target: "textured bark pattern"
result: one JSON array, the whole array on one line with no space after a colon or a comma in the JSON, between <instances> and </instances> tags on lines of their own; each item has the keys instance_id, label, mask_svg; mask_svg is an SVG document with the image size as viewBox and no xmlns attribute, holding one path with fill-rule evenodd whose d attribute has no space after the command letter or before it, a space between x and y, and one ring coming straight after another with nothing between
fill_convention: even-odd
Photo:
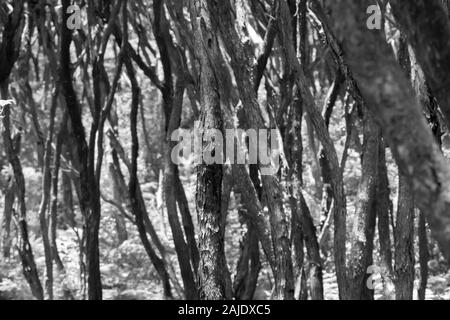
<instances>
[{"instance_id":1,"label":"textured bark pattern","mask_svg":"<svg viewBox=\"0 0 450 320\"><path fill-rule=\"evenodd\" d=\"M287 59L294 68L296 73L296 83L304 100L304 105L318 138L322 145L330 165L331 179L334 198L335 199L333 212L334 222L334 252L339 290L340 297L344 297L347 291L346 272L346 249L345 245L346 231L346 201L345 197L342 173L336 151L332 140L327 129L325 121L322 116L316 105L307 83L305 75L297 59L292 43L290 28L290 24L285 22L289 20L290 14L285 1L281 1L280 12L280 21L284 22L281 26L283 29L283 38L280 40Z\"/></svg>"},{"instance_id":2,"label":"textured bark pattern","mask_svg":"<svg viewBox=\"0 0 450 320\"><path fill-rule=\"evenodd\" d=\"M26 209L25 190L25 179L23 174L22 167L19 157L20 145L20 134L16 135L13 140L11 136L10 106L9 104L2 107L1 114L3 129L3 138L6 154L14 173L14 177L17 188L18 212L13 211L16 215L18 226L19 237L17 245L23 268L23 273L25 278L29 284L32 292L36 299L43 300L44 296L43 290L38 273L29 239Z\"/></svg>"},{"instance_id":3,"label":"textured bark pattern","mask_svg":"<svg viewBox=\"0 0 450 320\"><path fill-rule=\"evenodd\" d=\"M450 92L448 89L450 86L450 40L450 22L441 2L441 0L420 0L416 1L400 0L391 0L390 2L396 20L400 25L401 30L407 35L408 40L413 47L417 60L423 68L426 80L433 94L436 98L445 118L447 126L450 127Z\"/></svg>"},{"instance_id":4,"label":"textured bark pattern","mask_svg":"<svg viewBox=\"0 0 450 320\"><path fill-rule=\"evenodd\" d=\"M367 287L367 280L368 276L367 269L373 262L373 241L375 232L376 220L376 215L375 204L377 193L378 165L379 147L381 136L380 129L367 110L364 117L364 141L362 167L362 175L358 193L358 199L353 227L352 247L348 267L349 280L350 287L351 299L360 300L372 300L374 292Z\"/></svg>"},{"instance_id":5,"label":"textured bark pattern","mask_svg":"<svg viewBox=\"0 0 450 320\"><path fill-rule=\"evenodd\" d=\"M407 180L404 176L400 175L399 178L399 186L398 203L397 216L394 234L395 234L394 239L395 254L394 263L394 281L397 300L412 300L413 296L414 278L414 204L412 192Z\"/></svg>"},{"instance_id":6,"label":"textured bark pattern","mask_svg":"<svg viewBox=\"0 0 450 320\"><path fill-rule=\"evenodd\" d=\"M347 1L339 0L332 3L334 27L338 39L342 41L347 60L370 110L383 129L383 134L391 149L402 174L407 177L408 184L412 187L417 206L425 213L434 237L436 238L445 257L450 260L450 172L435 140L422 115L421 108L415 98L409 82L398 65L392 52L380 32L361 27L365 25L367 19L365 12L371 1Z\"/></svg>"},{"instance_id":7,"label":"textured bark pattern","mask_svg":"<svg viewBox=\"0 0 450 320\"><path fill-rule=\"evenodd\" d=\"M199 299L204 300L219 300L226 298L226 285L224 275L224 234L221 229L225 227L222 223L221 201L222 191L223 165L217 163L207 164L203 162L197 166L196 204L199 226L199 241L200 261L198 274L199 280ZM219 84L214 72L214 63L218 61L219 53L218 42L211 24L211 16L205 1L195 1L195 17L196 47L200 61L200 90L201 112L200 117L202 130L215 129L223 133L223 122L221 114L219 88ZM206 137L203 130L202 135L202 151L214 155L223 154L222 146L217 144Z\"/></svg>"}]
</instances>

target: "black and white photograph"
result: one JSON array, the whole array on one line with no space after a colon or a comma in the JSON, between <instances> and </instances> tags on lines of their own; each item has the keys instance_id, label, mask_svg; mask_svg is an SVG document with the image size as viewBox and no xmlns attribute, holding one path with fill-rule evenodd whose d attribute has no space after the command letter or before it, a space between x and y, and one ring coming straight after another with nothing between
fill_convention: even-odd
<instances>
[{"instance_id":1,"label":"black and white photograph","mask_svg":"<svg viewBox=\"0 0 450 320\"><path fill-rule=\"evenodd\" d=\"M0 300L136 300L163 303L159 312L187 319L227 319L280 317L284 305L300 309L307 300L450 300L450 0L0 0ZM314 313L321 312L320 304L314 304Z\"/></svg>"}]
</instances>

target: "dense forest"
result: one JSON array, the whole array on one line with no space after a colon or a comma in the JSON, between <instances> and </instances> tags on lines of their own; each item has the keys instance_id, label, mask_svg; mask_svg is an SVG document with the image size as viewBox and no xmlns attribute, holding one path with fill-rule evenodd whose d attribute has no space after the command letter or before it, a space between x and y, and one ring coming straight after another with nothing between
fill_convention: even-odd
<instances>
[{"instance_id":1,"label":"dense forest","mask_svg":"<svg viewBox=\"0 0 450 320\"><path fill-rule=\"evenodd\" d=\"M129 300L224 300L429 300L450 299L450 0L4 0L0 2L0 300Z\"/></svg>"}]
</instances>

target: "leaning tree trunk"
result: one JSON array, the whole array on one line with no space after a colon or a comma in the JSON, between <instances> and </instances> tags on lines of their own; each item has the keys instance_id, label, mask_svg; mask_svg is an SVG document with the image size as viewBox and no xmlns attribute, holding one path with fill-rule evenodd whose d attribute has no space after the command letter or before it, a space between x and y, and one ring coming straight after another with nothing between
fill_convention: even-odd
<instances>
[{"instance_id":1,"label":"leaning tree trunk","mask_svg":"<svg viewBox=\"0 0 450 320\"><path fill-rule=\"evenodd\" d=\"M238 213L241 224L246 226L246 231L240 243L240 255L236 267L236 272L233 283L234 297L237 300L252 300L256 289L257 281L261 267L259 251L258 231L255 226L253 219L249 218L247 210L244 204L244 199L240 196L240 202L238 205ZM241 194L241 191L239 187L235 185L234 190L235 194Z\"/></svg>"},{"instance_id":2,"label":"leaning tree trunk","mask_svg":"<svg viewBox=\"0 0 450 320\"><path fill-rule=\"evenodd\" d=\"M63 96L64 96L68 113L70 118L75 139L78 159L80 163L80 203L81 211L86 221L86 260L87 268L88 298L91 300L102 300L102 288L100 268L99 249L99 241L98 236L100 224L100 216L101 212L99 187L95 178L95 167L93 161L88 160L93 158L92 154L95 150L95 144L88 146L85 132L82 120L82 115L81 108L78 102L72 81L70 45L72 41L72 31L67 28L65 23L62 23L61 28L60 72L59 73ZM62 0L63 21L67 21L69 17L67 10L70 5L70 0Z\"/></svg>"},{"instance_id":3,"label":"leaning tree trunk","mask_svg":"<svg viewBox=\"0 0 450 320\"><path fill-rule=\"evenodd\" d=\"M292 127L288 129L291 132L287 140L287 144L291 144L290 149L285 147L287 160L291 171L289 174L292 180L292 185L289 189L291 198L293 215L291 223L292 225L292 239L299 269L298 274L300 285L305 277L305 267L303 264L303 243L299 249L300 244L295 243L301 241L305 243L307 252L307 260L309 267L309 279L311 295L312 300L324 300L322 269L322 261L316 228L302 191L303 181L303 169L302 161L303 157L302 134L302 128L303 106L300 97L300 93L298 92L293 104ZM305 293L300 293L300 299L305 298ZM303 239L295 239L300 236Z\"/></svg>"},{"instance_id":4,"label":"leaning tree trunk","mask_svg":"<svg viewBox=\"0 0 450 320\"><path fill-rule=\"evenodd\" d=\"M14 65L19 57L22 39L22 34L25 26L24 11L25 0L22 0L12 2L12 10L9 14L3 26L3 33L1 37L2 41L0 43L0 56L2 57L0 60L0 99L7 99L7 93L9 77L14 66ZM4 217L2 226L3 230L2 236L3 250L3 254L6 258L10 256L10 245L11 247L10 231L12 216L14 211L13 206L16 194L14 178L12 176L5 193Z\"/></svg>"},{"instance_id":5,"label":"leaning tree trunk","mask_svg":"<svg viewBox=\"0 0 450 320\"><path fill-rule=\"evenodd\" d=\"M368 108L383 128L384 136L391 149L400 171L406 178L408 183L413 189L414 198L418 207L425 213L433 235L438 242L446 259L450 261L450 170L422 114L421 107L415 98L414 93L408 80L403 73L381 31L364 29L367 18L365 13L367 8L371 3L367 0L350 1L336 0L331 3L334 26L338 39L342 42L346 58L362 93L366 99Z\"/></svg>"},{"instance_id":6,"label":"leaning tree trunk","mask_svg":"<svg viewBox=\"0 0 450 320\"><path fill-rule=\"evenodd\" d=\"M330 167L332 188L334 200L333 214L334 220L334 254L336 267L336 271L340 298L346 298L348 291L348 287L346 273L346 249L345 245L346 233L346 201L343 182L342 172L334 145L326 126L326 124L316 105L310 89L307 85L306 77L297 59L292 40L289 21L290 13L285 1L281 1L280 4L279 14L282 31L280 40L287 61L294 67L296 84L300 91L304 102L304 106L314 128L326 154Z\"/></svg>"},{"instance_id":7,"label":"leaning tree trunk","mask_svg":"<svg viewBox=\"0 0 450 320\"><path fill-rule=\"evenodd\" d=\"M394 230L394 245L395 249L394 258L394 280L396 296L396 300L412 300L414 283L414 203L412 191L404 175L399 172L399 179L398 204L396 224ZM400 37L397 58L402 69L408 78L411 78L411 62L408 50L408 44L402 34Z\"/></svg>"},{"instance_id":8,"label":"leaning tree trunk","mask_svg":"<svg viewBox=\"0 0 450 320\"><path fill-rule=\"evenodd\" d=\"M243 13L242 2L238 1L237 6L240 11L236 22L232 14L231 4L227 1L220 2L207 0L208 8L212 14L214 26L221 34L227 51L231 59L231 66L234 72L243 108L242 109L246 122L252 129L267 129L261 114L261 110L254 87L253 78L257 66L252 55L252 49L249 42L245 40L248 36ZM282 201L282 190L276 175L262 175L263 203L267 204L270 215L270 220L275 260L274 276L275 284L273 295L274 299L293 299L294 293L294 285L292 261L289 239L289 229L286 215ZM237 31L235 23L240 24Z\"/></svg>"},{"instance_id":9,"label":"leaning tree trunk","mask_svg":"<svg viewBox=\"0 0 450 320\"><path fill-rule=\"evenodd\" d=\"M155 39L159 50L164 76L164 83L161 90L163 101L163 109L165 117L165 131L166 137L164 147L164 194L169 224L172 231L173 240L180 268L186 298L191 300L198 297L194 274L197 272L192 270L191 259L194 265L198 264L194 257L196 251L192 247L196 244L192 242L192 233L184 235L177 208L177 193L182 185L177 184L178 169L176 164L171 161L171 152L174 144L171 140L172 133L180 126L183 99L185 88L183 70L177 70L177 79L174 87L172 70L176 67L181 68L180 63L177 58L179 53L170 51L171 41L167 26L168 22L165 17L165 11L162 0L154 0L153 7L155 17L154 28ZM181 212L184 216L183 222L186 222L186 212ZM186 243L185 237L190 243ZM176 60L176 64L171 62Z\"/></svg>"},{"instance_id":10,"label":"leaning tree trunk","mask_svg":"<svg viewBox=\"0 0 450 320\"><path fill-rule=\"evenodd\" d=\"M59 180L59 176L61 159L61 155L63 144L63 133L66 129L67 123L67 115L65 115L62 120L60 130L57 135L56 140L55 155L54 153L52 176L51 196L49 220L49 232L50 244L52 255L52 259L56 264L59 271L64 271L64 266L62 261L59 255L58 249L56 241L57 236L58 216L58 202Z\"/></svg>"},{"instance_id":11,"label":"leaning tree trunk","mask_svg":"<svg viewBox=\"0 0 450 320\"><path fill-rule=\"evenodd\" d=\"M19 156L21 138L20 134L16 134L13 139L11 136L10 105L9 103L1 106L1 115L3 126L3 135L4 145L9 162L13 169L15 182L17 187L17 195L19 210L16 214L19 234L18 249L23 268L23 273L30 286L33 295L40 300L44 299L43 289L40 281L31 246L29 240L27 219L26 210L25 187L25 181Z\"/></svg>"},{"instance_id":12,"label":"leaning tree trunk","mask_svg":"<svg viewBox=\"0 0 450 320\"><path fill-rule=\"evenodd\" d=\"M130 118L130 127L132 144L131 149L131 163L126 164L129 168L129 176L128 192L130 200L130 207L135 219L139 235L146 251L161 279L163 283L163 288L165 297L172 298L171 288L168 273L164 261L157 256L148 239L146 231L146 227L144 222L146 211L139 185L139 181L137 176L138 172L139 142L137 128L137 122L140 97L140 91L133 65L129 56L128 48L124 48L124 62L129 79L131 83L132 94ZM123 42L127 44L128 38L128 20L127 1L125 0L123 6L122 14L123 20Z\"/></svg>"},{"instance_id":13,"label":"leaning tree trunk","mask_svg":"<svg viewBox=\"0 0 450 320\"><path fill-rule=\"evenodd\" d=\"M395 19L400 25L401 29L406 35L414 50L417 60L422 68L427 82L430 87L431 91L436 98L444 116L448 127L450 127L450 91L446 90L450 82L450 40L450 22L441 2L441 0L418 0L414 1L402 0L390 0Z\"/></svg>"},{"instance_id":14,"label":"leaning tree trunk","mask_svg":"<svg viewBox=\"0 0 450 320\"><path fill-rule=\"evenodd\" d=\"M403 175L400 174L399 180L398 206L396 223L394 233L394 244L395 248L394 261L394 280L396 296L396 300L412 300L413 296L414 280L414 209L413 195L406 179Z\"/></svg>"}]
</instances>

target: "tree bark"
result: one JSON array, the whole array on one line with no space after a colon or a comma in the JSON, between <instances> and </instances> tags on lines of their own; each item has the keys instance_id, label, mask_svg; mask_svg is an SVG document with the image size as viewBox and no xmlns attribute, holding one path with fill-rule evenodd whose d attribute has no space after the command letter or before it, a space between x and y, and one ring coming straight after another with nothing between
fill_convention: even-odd
<instances>
[{"instance_id":1,"label":"tree bark","mask_svg":"<svg viewBox=\"0 0 450 320\"><path fill-rule=\"evenodd\" d=\"M221 216L221 205L223 166L219 163L206 164L203 158L197 168L196 206L199 224L199 240L200 262L198 275L199 279L199 296L201 300L219 300L226 298L226 284L223 276L224 268L223 263L224 247L223 228ZM212 129L217 130L223 134L223 121L220 106L219 84L214 73L214 63L219 59L219 44L211 23L211 13L208 9L204 0L191 2L195 18L194 25L196 40L196 49L200 64L200 86L201 112L200 116L202 132L201 140L202 144L201 150L215 155L219 154L223 156L223 146L204 137L206 130Z\"/></svg>"},{"instance_id":2,"label":"tree bark","mask_svg":"<svg viewBox=\"0 0 450 320\"><path fill-rule=\"evenodd\" d=\"M423 213L419 213L418 230L419 261L420 267L420 284L418 290L418 300L425 300L426 296L426 292L428 279L428 262L429 258L427 230L425 217Z\"/></svg>"},{"instance_id":3,"label":"tree bark","mask_svg":"<svg viewBox=\"0 0 450 320\"><path fill-rule=\"evenodd\" d=\"M11 224L14 210L13 207L16 197L15 180L13 176L10 176L5 190L4 201L3 215L2 224L2 239L1 237L2 245L2 253L4 258L10 258L11 246L12 239L11 238Z\"/></svg>"},{"instance_id":4,"label":"tree bark","mask_svg":"<svg viewBox=\"0 0 450 320\"><path fill-rule=\"evenodd\" d=\"M279 15L282 22L281 27L283 29L281 43L286 59L294 67L296 78L296 84L299 89L304 100L304 105L305 109L308 114L329 161L332 177L331 175L332 188L335 202L333 210L334 224L334 253L340 298L346 298L348 291L348 284L346 278L346 248L345 244L346 234L346 201L343 182L342 172L333 142L326 127L326 124L315 104L314 99L308 86L306 78L296 56L292 41L290 29L290 24L286 23L289 19L290 14L285 1L281 1Z\"/></svg>"},{"instance_id":5,"label":"tree bark","mask_svg":"<svg viewBox=\"0 0 450 320\"><path fill-rule=\"evenodd\" d=\"M224 42L227 51L231 59L231 66L234 72L239 92L243 107L242 110L249 126L254 129L265 129L266 127L261 114L260 106L258 102L256 93L253 89L254 85L252 81L255 71L256 65L249 42L241 39L248 36L246 28L244 26L245 21L241 11L236 22L240 25L237 32L234 19L231 14L232 10L228 1L219 2L208 0L208 7L211 13L213 24L220 32ZM281 188L280 184L275 176L264 175L262 178L263 194L264 203L267 203L270 215L272 238L274 249L276 267L274 275L275 281L275 287L273 293L273 299L292 299L294 294L294 287L291 252L289 241L289 231L286 214L282 205ZM238 1L237 5L242 12L242 3Z\"/></svg>"},{"instance_id":6,"label":"tree bark","mask_svg":"<svg viewBox=\"0 0 450 320\"><path fill-rule=\"evenodd\" d=\"M390 220L391 212L391 201L389 196L390 192L387 170L386 159L386 147L384 141L381 141L379 147L377 188L376 204L375 202L378 221L378 228L380 260L381 275L383 284L384 298L391 301L393 298L393 291L394 287L393 280L393 273L392 260Z\"/></svg>"},{"instance_id":7,"label":"tree bark","mask_svg":"<svg viewBox=\"0 0 450 320\"><path fill-rule=\"evenodd\" d=\"M379 146L381 137L380 129L371 116L366 110L364 117L364 147L362 161L362 175L359 187L358 195L358 199L353 227L353 232L352 247L350 257L348 264L348 281L350 285L350 298L354 300L373 300L374 296L374 291L367 287L368 272L367 274L368 267L372 265L373 261L373 241L375 232L376 220L376 213L375 206L377 186Z\"/></svg>"},{"instance_id":8,"label":"tree bark","mask_svg":"<svg viewBox=\"0 0 450 320\"><path fill-rule=\"evenodd\" d=\"M396 61L391 49L385 41L381 32L365 28L366 20L366 9L370 5L369 1L341 1L333 1L332 7L334 26L338 39L342 41L345 54L363 95L366 99L367 106L383 129L384 136L392 151L401 173L406 176L409 185L413 187L414 198L418 207L425 213L434 237L436 238L446 259L450 260L450 207L450 172L435 140L422 115L420 106L416 100L408 80L402 72Z\"/></svg>"},{"instance_id":9,"label":"tree bark","mask_svg":"<svg viewBox=\"0 0 450 320\"><path fill-rule=\"evenodd\" d=\"M414 280L414 222L414 204L412 192L407 180L404 176L400 175L399 181L398 205L396 223L394 233L395 259L394 272L396 299L399 300L412 300L413 296Z\"/></svg>"},{"instance_id":10,"label":"tree bark","mask_svg":"<svg viewBox=\"0 0 450 320\"><path fill-rule=\"evenodd\" d=\"M430 87L431 91L436 98L445 118L447 126L450 128L450 92L447 90L450 85L450 43L448 40L450 37L450 21L446 13L440 0L421 0L417 1L399 0L390 0L395 19L399 23L402 30L406 35L414 50L417 60L423 69L427 83Z\"/></svg>"},{"instance_id":11,"label":"tree bark","mask_svg":"<svg viewBox=\"0 0 450 320\"><path fill-rule=\"evenodd\" d=\"M247 230L240 244L240 254L236 269L236 273L233 285L234 291L234 298L237 300L252 300L255 292L261 266L259 254L259 246L257 234L252 222L245 218L245 210L241 209L239 214L241 219L246 220Z\"/></svg>"},{"instance_id":12,"label":"tree bark","mask_svg":"<svg viewBox=\"0 0 450 320\"><path fill-rule=\"evenodd\" d=\"M56 264L59 271L64 271L64 266L61 259L59 255L58 249L56 241L57 236L58 216L58 202L59 180L59 176L61 160L61 155L63 144L63 132L65 132L67 124L67 115L64 115L61 124L60 130L57 136L56 141L56 145L54 157L53 161L53 165L51 187L51 195L49 225L49 232L50 244L52 255L52 259Z\"/></svg>"},{"instance_id":13,"label":"tree bark","mask_svg":"<svg viewBox=\"0 0 450 320\"><path fill-rule=\"evenodd\" d=\"M2 105L1 115L3 126L3 137L4 145L9 162L13 169L15 182L17 187L17 194L19 210L16 215L18 226L19 234L18 249L23 268L23 274L31 289L32 293L37 299L42 300L44 299L43 289L40 281L32 250L29 239L26 209L25 190L25 181L19 156L21 138L20 133L11 138L10 104Z\"/></svg>"},{"instance_id":14,"label":"tree bark","mask_svg":"<svg viewBox=\"0 0 450 320\"><path fill-rule=\"evenodd\" d=\"M70 50L70 45L72 41L72 31L66 27L66 23L62 23L61 30L60 68L59 72L62 90L71 122L76 143L77 152L80 163L80 203L81 211L86 221L86 260L87 268L88 296L89 300L102 300L102 289L100 269L98 235L100 223L100 192L95 177L95 169L92 159L95 145L88 146L82 120L82 112L77 100L71 77L71 68L70 63L71 59ZM70 0L62 0L63 21L67 21L69 17L67 10L70 4Z\"/></svg>"}]
</instances>

